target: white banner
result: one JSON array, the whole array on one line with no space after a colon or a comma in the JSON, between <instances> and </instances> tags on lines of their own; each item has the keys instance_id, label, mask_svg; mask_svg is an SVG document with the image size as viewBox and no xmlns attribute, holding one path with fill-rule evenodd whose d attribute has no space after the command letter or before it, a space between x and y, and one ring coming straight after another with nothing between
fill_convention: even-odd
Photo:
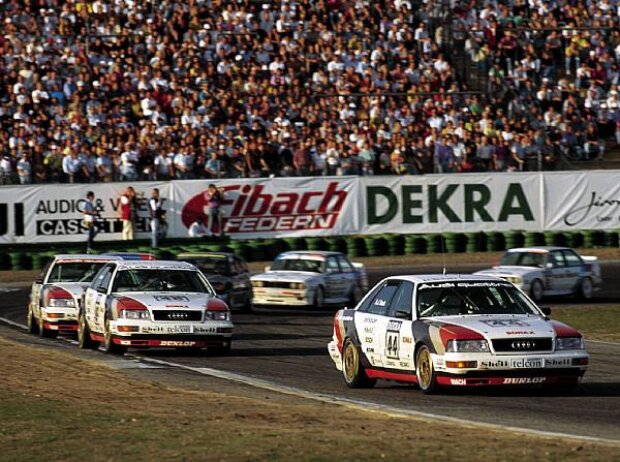
<instances>
[{"instance_id":1,"label":"white banner","mask_svg":"<svg viewBox=\"0 0 620 462\"><path fill-rule=\"evenodd\" d=\"M361 234L390 233L419 233L501 231L514 229L525 230L540 230L542 226L541 193L542 174L505 174L491 173L487 174L438 175L395 177L366 177L361 179L363 223Z\"/></svg>"},{"instance_id":2,"label":"white banner","mask_svg":"<svg viewBox=\"0 0 620 462\"><path fill-rule=\"evenodd\" d=\"M411 176L291 178L221 180L213 181L224 193L223 214L226 234L236 239L278 237L343 235L353 234L464 232L521 230L542 231L591 229L608 230L620 228L620 171L505 173ZM118 217L119 199L129 183L11 186L0 187L0 244L50 242L77 242L86 240L86 230L82 224L82 209L87 191L94 191L101 216L101 234L97 240L115 240L121 238L122 225ZM208 180L131 183L138 194L138 221L136 225L136 238L149 238L149 214L147 202L153 188L159 188L167 215L169 237L186 237L191 223L200 215L205 215Z\"/></svg>"},{"instance_id":3,"label":"white banner","mask_svg":"<svg viewBox=\"0 0 620 462\"><path fill-rule=\"evenodd\" d=\"M545 176L545 209L546 213L545 228L551 230L570 230L589 229L596 230L620 228L620 171L594 171L592 172L568 173L551 173Z\"/></svg>"}]
</instances>

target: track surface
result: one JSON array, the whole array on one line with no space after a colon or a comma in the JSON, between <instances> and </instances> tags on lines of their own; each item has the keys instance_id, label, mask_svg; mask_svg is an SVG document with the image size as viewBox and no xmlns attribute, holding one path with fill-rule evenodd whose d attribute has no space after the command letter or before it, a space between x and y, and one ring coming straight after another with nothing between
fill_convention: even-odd
<instances>
[{"instance_id":1,"label":"track surface","mask_svg":"<svg viewBox=\"0 0 620 462\"><path fill-rule=\"evenodd\" d=\"M264 310L252 314L235 314L235 337L232 355L222 358L193 355L164 350L160 351L135 350L139 355L199 368L213 368L271 381L317 393L334 395L412 410L483 422L530 429L609 439L620 441L620 344L588 342L587 348L591 356L590 367L581 386L571 395L558 396L539 390L504 389L498 390L451 391L437 396L425 396L416 388L382 380L374 390L351 390L345 387L326 350L326 344L331 336L333 311L325 312L282 310ZM24 325L28 290L21 288L0 296L0 316ZM620 262L603 262L604 288L591 304L620 302ZM388 275L409 273L436 272L441 268L393 268L370 271L371 284ZM555 305L568 305L572 301L559 299L550 302ZM465 273L481 269L480 267L461 267L460 272Z\"/></svg>"}]
</instances>

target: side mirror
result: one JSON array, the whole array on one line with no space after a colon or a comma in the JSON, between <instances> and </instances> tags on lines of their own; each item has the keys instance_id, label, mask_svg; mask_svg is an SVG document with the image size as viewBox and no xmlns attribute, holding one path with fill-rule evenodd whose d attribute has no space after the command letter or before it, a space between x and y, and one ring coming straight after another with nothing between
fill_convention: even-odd
<instances>
[{"instance_id":1,"label":"side mirror","mask_svg":"<svg viewBox=\"0 0 620 462\"><path fill-rule=\"evenodd\" d=\"M542 307L540 308L542 312L545 316L550 316L551 314L551 308L549 307Z\"/></svg>"},{"instance_id":2,"label":"side mirror","mask_svg":"<svg viewBox=\"0 0 620 462\"><path fill-rule=\"evenodd\" d=\"M107 288L103 287L97 287L96 290L99 293L105 294L107 292Z\"/></svg>"},{"instance_id":3,"label":"side mirror","mask_svg":"<svg viewBox=\"0 0 620 462\"><path fill-rule=\"evenodd\" d=\"M43 282L43 278L37 278L36 280L35 278L35 283L38 284L43 284L44 280Z\"/></svg>"},{"instance_id":4,"label":"side mirror","mask_svg":"<svg viewBox=\"0 0 620 462\"><path fill-rule=\"evenodd\" d=\"M406 319L406 320L410 319L411 315L412 314L408 311L402 310L397 310L395 314L395 317L401 319Z\"/></svg>"}]
</instances>

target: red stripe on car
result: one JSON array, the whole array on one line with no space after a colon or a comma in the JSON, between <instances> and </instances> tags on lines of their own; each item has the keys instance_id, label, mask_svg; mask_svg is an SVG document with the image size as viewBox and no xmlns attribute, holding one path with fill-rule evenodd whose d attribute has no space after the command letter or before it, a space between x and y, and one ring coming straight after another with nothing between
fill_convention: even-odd
<instances>
[{"instance_id":1,"label":"red stripe on car","mask_svg":"<svg viewBox=\"0 0 620 462\"><path fill-rule=\"evenodd\" d=\"M439 332L441 339L445 348L448 341L453 339L464 340L475 340L484 339L484 337L479 333L470 329L461 326L450 324L445 324L440 327Z\"/></svg>"},{"instance_id":2,"label":"red stripe on car","mask_svg":"<svg viewBox=\"0 0 620 462\"><path fill-rule=\"evenodd\" d=\"M399 373L385 371L374 369L367 369L366 374L369 378L373 378L398 381L405 382L417 383L417 379L416 375L411 374Z\"/></svg>"},{"instance_id":3,"label":"red stripe on car","mask_svg":"<svg viewBox=\"0 0 620 462\"><path fill-rule=\"evenodd\" d=\"M581 334L575 329L560 322L556 321L550 321L555 331L557 337L581 337Z\"/></svg>"}]
</instances>

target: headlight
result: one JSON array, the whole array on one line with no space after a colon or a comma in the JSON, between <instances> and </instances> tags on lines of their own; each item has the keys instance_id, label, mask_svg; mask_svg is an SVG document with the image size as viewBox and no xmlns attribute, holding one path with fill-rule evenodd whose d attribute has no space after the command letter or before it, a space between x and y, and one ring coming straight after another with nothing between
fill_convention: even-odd
<instances>
[{"instance_id":1,"label":"headlight","mask_svg":"<svg viewBox=\"0 0 620 462\"><path fill-rule=\"evenodd\" d=\"M264 286L264 282L262 281L251 281L252 286L255 287L262 287Z\"/></svg>"},{"instance_id":2,"label":"headlight","mask_svg":"<svg viewBox=\"0 0 620 462\"><path fill-rule=\"evenodd\" d=\"M223 321L227 321L230 320L230 313L227 311L206 311L205 318L205 320Z\"/></svg>"},{"instance_id":3,"label":"headlight","mask_svg":"<svg viewBox=\"0 0 620 462\"><path fill-rule=\"evenodd\" d=\"M488 344L486 340L453 340L455 339L447 341L446 352L488 352L489 348Z\"/></svg>"},{"instance_id":4,"label":"headlight","mask_svg":"<svg viewBox=\"0 0 620 462\"><path fill-rule=\"evenodd\" d=\"M51 307L57 307L72 308L76 306L75 303L74 299L70 298L51 298L48 302L48 306Z\"/></svg>"},{"instance_id":5,"label":"headlight","mask_svg":"<svg viewBox=\"0 0 620 462\"><path fill-rule=\"evenodd\" d=\"M580 349L584 349L584 341L582 337L565 337L561 338L556 338L555 347L556 345L556 350L567 350Z\"/></svg>"},{"instance_id":6,"label":"headlight","mask_svg":"<svg viewBox=\"0 0 620 462\"><path fill-rule=\"evenodd\" d=\"M149 312L146 310L121 310L119 313L119 318L128 319L138 320L142 320L149 319Z\"/></svg>"},{"instance_id":7,"label":"headlight","mask_svg":"<svg viewBox=\"0 0 620 462\"><path fill-rule=\"evenodd\" d=\"M299 283L293 282L291 283L290 284L290 288L295 289L303 289L305 288L305 284L303 283Z\"/></svg>"}]
</instances>

